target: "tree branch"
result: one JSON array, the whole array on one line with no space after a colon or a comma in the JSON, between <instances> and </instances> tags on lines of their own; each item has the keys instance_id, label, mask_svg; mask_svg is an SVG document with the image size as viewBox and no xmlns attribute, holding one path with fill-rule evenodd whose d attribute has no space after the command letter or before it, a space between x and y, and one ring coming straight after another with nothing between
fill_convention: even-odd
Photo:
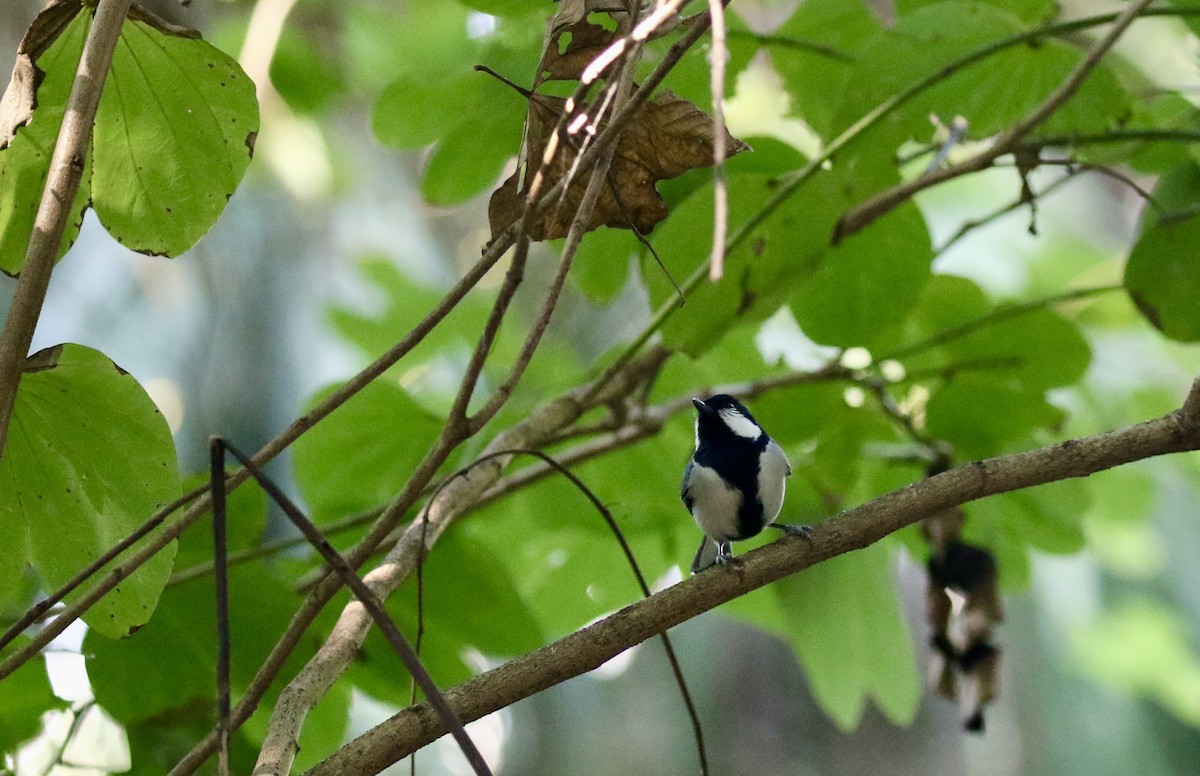
<instances>
[{"instance_id":1,"label":"tree branch","mask_svg":"<svg viewBox=\"0 0 1200 776\"><path fill-rule=\"evenodd\" d=\"M915 179L878 194L843 214L834 231L834 243L856 233L923 190L960 176L986 169L999 157L1015 150L1022 139L1072 97L1121 35L1152 0L1134 0L1118 16L1109 30L1088 52L1067 77L1040 105L1024 118L998 136L990 148L959 163L932 171Z\"/></svg>"},{"instance_id":2,"label":"tree branch","mask_svg":"<svg viewBox=\"0 0 1200 776\"><path fill-rule=\"evenodd\" d=\"M52 157L25 257L25 261L0 337L0 458L3 454L24 362L29 350L67 223L84 173L86 156L95 118L112 58L131 0L100 0L82 52Z\"/></svg>"},{"instance_id":3,"label":"tree branch","mask_svg":"<svg viewBox=\"0 0 1200 776\"><path fill-rule=\"evenodd\" d=\"M541 312L505 382L492 395L482 410L468 419L465 415L467 404L505 312L521 280L528 239L523 233L518 239L518 252L459 391L447 426L440 441L450 448L479 431L504 405L529 363L553 314L574 255L606 177L614 148L610 148L593 169L591 179L571 225L558 272L550 287ZM289 773L298 749L297 741L308 713L319 702L354 659L373 622L364 608L352 603L344 608L333 630L318 651L283 690L273 710L255 772L264 776ZM442 510L434 517L432 506L419 524L410 524L396 545L428 550L461 510ZM373 593L383 601L409 577L412 564L397 565L394 548L379 566L363 578ZM398 499L404 506L392 505L375 524L395 523L408 508L407 500ZM436 470L435 466L422 481L411 479L405 492L423 489ZM633 67L626 65L625 72L632 74ZM624 79L624 87L627 91L629 78ZM366 539L357 546L368 545ZM494 450L495 439L488 450Z\"/></svg>"},{"instance_id":4,"label":"tree branch","mask_svg":"<svg viewBox=\"0 0 1200 776\"><path fill-rule=\"evenodd\" d=\"M921 481L833 517L816 528L810 539L785 539L745 554L740 565L697 575L551 644L446 691L446 700L463 720L474 720L597 667L625 650L719 605L823 561L866 546L929 515L985 497L1075 477L1083 477L1127 463L1166 454L1200 449L1200 379L1196 380L1182 409L1151 421L1018 454L974 462ZM348 744L307 773L311 776L373 774L446 733L427 703L407 708Z\"/></svg>"}]
</instances>

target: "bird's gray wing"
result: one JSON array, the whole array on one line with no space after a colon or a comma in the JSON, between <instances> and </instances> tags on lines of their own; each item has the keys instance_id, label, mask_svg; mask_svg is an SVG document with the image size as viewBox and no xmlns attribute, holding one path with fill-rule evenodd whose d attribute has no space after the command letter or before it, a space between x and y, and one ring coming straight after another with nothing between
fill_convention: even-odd
<instances>
[{"instance_id":1,"label":"bird's gray wing","mask_svg":"<svg viewBox=\"0 0 1200 776\"><path fill-rule=\"evenodd\" d=\"M783 462L786 468L786 476L791 476L793 472L789 462L782 448L778 443L772 439L768 441L767 448L768 454L779 457Z\"/></svg>"},{"instance_id":2,"label":"bird's gray wing","mask_svg":"<svg viewBox=\"0 0 1200 776\"><path fill-rule=\"evenodd\" d=\"M694 467L694 461L689 460L682 479L681 488L681 497L690 514L693 511L694 501L690 488L692 474Z\"/></svg>"}]
</instances>

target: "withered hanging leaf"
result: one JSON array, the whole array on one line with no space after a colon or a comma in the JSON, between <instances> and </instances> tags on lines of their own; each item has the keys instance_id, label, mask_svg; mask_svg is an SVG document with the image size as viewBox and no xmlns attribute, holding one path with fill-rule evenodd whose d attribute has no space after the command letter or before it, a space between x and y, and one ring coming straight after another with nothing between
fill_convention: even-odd
<instances>
[{"instance_id":1,"label":"withered hanging leaf","mask_svg":"<svg viewBox=\"0 0 1200 776\"><path fill-rule=\"evenodd\" d=\"M58 38L62 32L83 7L82 0L53 0L36 16L20 42L10 81L0 101L0 150L8 147L19 128L29 123L36 108L36 92L45 74L36 65L36 61Z\"/></svg>"},{"instance_id":2,"label":"withered hanging leaf","mask_svg":"<svg viewBox=\"0 0 1200 776\"><path fill-rule=\"evenodd\" d=\"M692 103L664 90L637 110L620 136L608 177L608 185L601 193L586 227L590 231L602 226L633 229L645 235L669 214L667 205L656 189L656 182L713 164L712 119ZM588 182L588 175L580 175L570 182L557 206L548 209L526 226L529 237L538 241L565 237L577 211ZM531 114L531 146L528 153L531 169L542 158L546 141L564 107L564 100L537 95ZM521 213L523 196L518 190L518 173L514 174L494 192L489 204L489 218L493 239L515 222ZM569 141L563 144L547 169L543 191L553 186L569 172L578 152ZM750 148L726 132L724 138L726 159Z\"/></svg>"}]
</instances>

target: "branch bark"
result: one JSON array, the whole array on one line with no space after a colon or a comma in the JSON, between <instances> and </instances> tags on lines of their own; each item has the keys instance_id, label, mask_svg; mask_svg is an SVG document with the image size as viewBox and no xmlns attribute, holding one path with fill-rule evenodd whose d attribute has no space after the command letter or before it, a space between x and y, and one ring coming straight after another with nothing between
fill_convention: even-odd
<instances>
[{"instance_id":1,"label":"branch bark","mask_svg":"<svg viewBox=\"0 0 1200 776\"><path fill-rule=\"evenodd\" d=\"M737 597L833 557L862 548L929 515L985 497L1075 477L1084 477L1116 466L1156 456L1200 449L1200 379L1196 380L1182 409L1157 419L1094 436L1072 440L1022 453L973 462L903 488L833 517L816 528L810 539L784 539L741 556L742 563L724 570L700 574L623 609L594 624L449 690L444 697L462 720L472 721L597 667L631 647ZM353 741L308 772L308 776L375 774L447 732L427 702L405 709Z\"/></svg>"},{"instance_id":2,"label":"branch bark","mask_svg":"<svg viewBox=\"0 0 1200 776\"><path fill-rule=\"evenodd\" d=\"M0 458L3 454L23 367L43 305L54 265L85 168L85 159L95 117L114 52L131 0L100 0L82 52L54 150L22 270L0 337Z\"/></svg>"}]
</instances>

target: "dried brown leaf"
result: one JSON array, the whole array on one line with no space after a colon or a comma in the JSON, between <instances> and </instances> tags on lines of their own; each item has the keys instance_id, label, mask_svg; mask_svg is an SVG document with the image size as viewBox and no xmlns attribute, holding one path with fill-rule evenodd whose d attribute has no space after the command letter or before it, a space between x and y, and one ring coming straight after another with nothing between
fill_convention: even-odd
<instances>
[{"instance_id":1,"label":"dried brown leaf","mask_svg":"<svg viewBox=\"0 0 1200 776\"><path fill-rule=\"evenodd\" d=\"M713 165L713 119L691 103L665 90L643 105L632 117L619 138L605 189L601 194L586 225L588 232L601 226L634 229L645 235L668 215L668 206L655 188L658 181L679 176L689 170ZM549 208L525 227L531 240L545 240L565 237L587 186L586 175L570 181L556 206ZM530 113L530 166L542 158L547 139L564 107L563 99L538 96ZM516 221L522 210L523 193L518 190L518 174L514 174L494 192L489 205L489 220L494 238ZM561 147L545 172L544 192L569 173L578 153L569 140ZM749 149L747 145L725 132L725 158Z\"/></svg>"}]
</instances>

